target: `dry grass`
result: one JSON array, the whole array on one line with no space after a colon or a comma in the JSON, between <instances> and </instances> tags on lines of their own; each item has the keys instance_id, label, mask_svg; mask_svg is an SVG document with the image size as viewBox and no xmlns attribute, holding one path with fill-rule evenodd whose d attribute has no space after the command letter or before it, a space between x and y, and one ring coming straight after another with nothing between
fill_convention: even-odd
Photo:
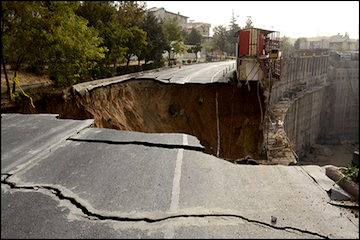
<instances>
[{"instance_id":1,"label":"dry grass","mask_svg":"<svg viewBox=\"0 0 360 240\"><path fill-rule=\"evenodd\" d=\"M20 84L21 86L26 85L36 84L43 83L49 84L52 82L46 74L41 75L37 75L29 73L23 71L19 71L18 74L20 80ZM5 75L2 70L1 73L1 92L7 91L6 90L6 84ZM13 78L14 72L10 70L7 70L7 72L10 83Z\"/></svg>"}]
</instances>

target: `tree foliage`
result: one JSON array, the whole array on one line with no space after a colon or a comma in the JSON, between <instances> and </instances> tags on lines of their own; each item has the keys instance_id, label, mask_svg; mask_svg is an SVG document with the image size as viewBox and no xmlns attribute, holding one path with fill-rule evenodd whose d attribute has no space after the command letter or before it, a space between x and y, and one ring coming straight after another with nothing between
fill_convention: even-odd
<instances>
[{"instance_id":1,"label":"tree foliage","mask_svg":"<svg viewBox=\"0 0 360 240\"><path fill-rule=\"evenodd\" d=\"M147 40L147 34L141 29L138 27L134 26L127 29L127 36L124 43L125 49L126 47L125 53L125 57L127 61L127 66L129 65L131 57L134 56L140 57L146 49L147 43L146 38Z\"/></svg>"},{"instance_id":2,"label":"tree foliage","mask_svg":"<svg viewBox=\"0 0 360 240\"><path fill-rule=\"evenodd\" d=\"M187 49L186 45L181 41L174 41L170 44L172 51L176 54L178 54L185 53Z\"/></svg>"},{"instance_id":3,"label":"tree foliage","mask_svg":"<svg viewBox=\"0 0 360 240\"><path fill-rule=\"evenodd\" d=\"M89 69L95 61L104 57L105 48L98 47L101 41L96 30L87 26L87 21L74 13L79 6L79 2L48 2L44 1L34 2L12 2L2 1L3 12L2 16L3 30L2 38L4 58L6 62L12 65L16 73L23 64L28 65L37 64L41 67L48 65L51 78L58 84L70 84L78 81L83 78L86 78Z\"/></svg>"},{"instance_id":4,"label":"tree foliage","mask_svg":"<svg viewBox=\"0 0 360 240\"><path fill-rule=\"evenodd\" d=\"M51 31L46 33L47 40L51 47L48 52L48 59L50 75L56 83L69 85L78 82L89 77L88 75L89 71L94 65L96 60L104 58L104 53L107 49L98 46L101 44L102 39L98 37L98 32L93 28L89 28L87 25L87 21L75 14L76 9L78 6L73 2L51 2L48 6L49 11L46 17L50 18L45 22L49 30Z\"/></svg>"},{"instance_id":5,"label":"tree foliage","mask_svg":"<svg viewBox=\"0 0 360 240\"><path fill-rule=\"evenodd\" d=\"M206 45L207 49L216 50L214 49L219 50L223 52L225 52L229 55L235 55L236 53L237 34L241 28L240 28L234 15L234 13L232 13L232 14L228 28L222 25L216 26L213 31L214 31L213 39L211 44L210 45Z\"/></svg>"},{"instance_id":6,"label":"tree foliage","mask_svg":"<svg viewBox=\"0 0 360 240\"><path fill-rule=\"evenodd\" d=\"M202 40L202 36L200 32L194 28L193 27L188 35L187 35L185 40L185 44L190 45L201 45Z\"/></svg>"},{"instance_id":7,"label":"tree foliage","mask_svg":"<svg viewBox=\"0 0 360 240\"><path fill-rule=\"evenodd\" d=\"M186 47L183 42L183 36L182 31L180 26L176 21L175 19L167 19L162 22L163 31L166 41L165 48L164 48L168 53L168 60L170 65L170 60L171 52L178 53L180 53L186 51Z\"/></svg>"},{"instance_id":8,"label":"tree foliage","mask_svg":"<svg viewBox=\"0 0 360 240\"><path fill-rule=\"evenodd\" d=\"M300 43L302 42L306 42L307 40L307 38L297 38L294 44L294 48L297 50L300 49Z\"/></svg>"},{"instance_id":9,"label":"tree foliage","mask_svg":"<svg viewBox=\"0 0 360 240\"><path fill-rule=\"evenodd\" d=\"M146 16L145 20L142 26L142 28L147 34L147 38L146 40L148 44L147 46L142 53L141 57L140 58L145 60L145 63L152 60L153 61L157 64L161 63L162 59L162 55L165 50L166 44L167 44L167 40L165 37L161 23L158 20L152 13L147 13Z\"/></svg>"},{"instance_id":10,"label":"tree foliage","mask_svg":"<svg viewBox=\"0 0 360 240\"><path fill-rule=\"evenodd\" d=\"M240 26L237 24L236 19L234 15L234 13L232 13L232 16L230 22L229 29L227 33L227 41L228 43L225 51L231 55L235 55L236 53L237 34L240 29Z\"/></svg>"},{"instance_id":11,"label":"tree foliage","mask_svg":"<svg viewBox=\"0 0 360 240\"><path fill-rule=\"evenodd\" d=\"M5 65L11 65L15 72L24 67L43 70L49 74L51 80L58 85L68 85L83 81L101 77L111 76L119 65L128 65L133 57L137 57L139 65L141 60L153 61L157 67L162 64L163 53L167 51L170 59L171 53L183 53L188 49L184 43L192 46L188 51L196 53L201 50L202 35L194 29L189 34L181 28L175 18L161 21L145 10L145 3L137 1L15 1L2 1L2 7L1 26L3 55L2 60L5 71ZM8 80L8 88L10 93L10 84ZM219 40L217 45L222 46Z\"/></svg>"},{"instance_id":12,"label":"tree foliage","mask_svg":"<svg viewBox=\"0 0 360 240\"><path fill-rule=\"evenodd\" d=\"M108 1L83 1L77 12L80 16L88 20L90 26L94 27L99 33L103 40L102 46L107 48L108 52L106 53L104 61L97 64L100 69L106 68L110 68L111 63L112 64L116 65L116 62L121 61L125 59L125 54L127 49L124 45L126 39L130 35L126 28L118 21L117 16L119 14L116 6L114 2Z\"/></svg>"},{"instance_id":13,"label":"tree foliage","mask_svg":"<svg viewBox=\"0 0 360 240\"><path fill-rule=\"evenodd\" d=\"M228 40L228 34L227 30L225 26L219 25L221 26L216 26L213 31L214 31L213 39L214 47L219 50L223 52L225 52L228 48L229 43Z\"/></svg>"},{"instance_id":14,"label":"tree foliage","mask_svg":"<svg viewBox=\"0 0 360 240\"><path fill-rule=\"evenodd\" d=\"M281 43L282 45L281 47L284 55L287 56L291 54L295 49L293 44L291 43L289 38L285 36L281 39Z\"/></svg>"},{"instance_id":15,"label":"tree foliage","mask_svg":"<svg viewBox=\"0 0 360 240\"><path fill-rule=\"evenodd\" d=\"M191 47L186 50L190 53L194 53L195 55L195 59L197 62L197 53L201 51L202 47L201 42L202 44L202 36L200 32L194 28L192 28L189 34L186 35L185 44L189 45L193 45Z\"/></svg>"},{"instance_id":16,"label":"tree foliage","mask_svg":"<svg viewBox=\"0 0 360 240\"><path fill-rule=\"evenodd\" d=\"M248 16L247 19L246 23L245 28L250 28L254 27L253 24L251 16Z\"/></svg>"}]
</instances>

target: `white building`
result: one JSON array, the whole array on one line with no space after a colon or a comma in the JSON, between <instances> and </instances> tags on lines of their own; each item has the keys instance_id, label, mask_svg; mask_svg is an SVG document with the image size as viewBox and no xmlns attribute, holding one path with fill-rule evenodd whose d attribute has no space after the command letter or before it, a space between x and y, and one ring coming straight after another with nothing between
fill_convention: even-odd
<instances>
[{"instance_id":1,"label":"white building","mask_svg":"<svg viewBox=\"0 0 360 240\"><path fill-rule=\"evenodd\" d=\"M209 37L210 33L210 30L211 24L207 23L199 22L195 22L192 20L190 20L189 23L186 24L186 29L189 33L191 30L191 29L195 29L200 32L203 37Z\"/></svg>"},{"instance_id":2,"label":"white building","mask_svg":"<svg viewBox=\"0 0 360 240\"><path fill-rule=\"evenodd\" d=\"M186 29L187 21L187 20L189 17L182 15L179 13L174 13L167 11L163 8L158 8L154 7L149 9L148 10L148 11L153 13L155 17L156 17L160 20L169 19L175 19L180 26L184 29Z\"/></svg>"}]
</instances>

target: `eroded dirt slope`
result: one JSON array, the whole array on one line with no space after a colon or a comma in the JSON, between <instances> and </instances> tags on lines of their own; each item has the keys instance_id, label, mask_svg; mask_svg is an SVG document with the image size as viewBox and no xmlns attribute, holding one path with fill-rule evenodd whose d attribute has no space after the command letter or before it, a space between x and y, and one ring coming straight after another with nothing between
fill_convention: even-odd
<instances>
[{"instance_id":1,"label":"eroded dirt slope","mask_svg":"<svg viewBox=\"0 0 360 240\"><path fill-rule=\"evenodd\" d=\"M42 91L32 94L36 109L32 109L26 101L7 111L2 109L6 112L39 113L59 113L60 118L81 119L94 118L96 127L133 131L137 131L153 133L184 133L196 136L204 147L206 152L216 156L219 150L219 157L229 160L241 159L247 156L257 160L266 158L266 153L262 153L263 133L261 126L261 113L259 99L261 99L262 112L265 111L263 94L260 88L258 96L256 83L250 83L250 89L246 86L238 87L231 83L189 84L174 84L151 80L140 79L138 80L129 80L119 83L93 89L82 96L67 89L60 91Z\"/></svg>"},{"instance_id":2,"label":"eroded dirt slope","mask_svg":"<svg viewBox=\"0 0 360 240\"><path fill-rule=\"evenodd\" d=\"M217 120L219 123L220 143L219 156L228 159L237 159L249 156L254 159L264 159L259 152L263 141L260 123L260 107L256 89L256 85L250 85L250 91L244 86L239 88L234 85L227 83L197 84L165 84L158 81L148 80L130 80L125 82L91 90L87 95L70 100L73 106L65 107L60 115L63 118L78 118L82 116L93 116L97 127L111 128L123 130L148 132L153 133L167 133L171 132L192 134L197 137L208 153L217 155L218 141L218 135ZM259 93L264 108L262 93ZM216 94L218 105L218 112L216 108Z\"/></svg>"}]
</instances>

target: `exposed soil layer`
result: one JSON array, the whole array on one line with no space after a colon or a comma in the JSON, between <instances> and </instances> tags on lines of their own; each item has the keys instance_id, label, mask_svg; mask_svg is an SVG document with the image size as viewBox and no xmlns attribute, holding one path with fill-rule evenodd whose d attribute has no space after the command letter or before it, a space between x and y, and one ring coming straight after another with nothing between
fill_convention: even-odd
<instances>
[{"instance_id":1,"label":"exposed soil layer","mask_svg":"<svg viewBox=\"0 0 360 240\"><path fill-rule=\"evenodd\" d=\"M250 83L250 89L246 86L238 87L234 84L226 83L196 84L173 84L150 80L129 80L123 82L93 89L83 96L68 93L64 95L59 93L51 96L44 96L35 102L37 112L59 113L61 118L81 119L94 118L96 127L113 129L154 133L186 133L197 137L205 148L205 152L212 154L216 156L220 142L219 157L230 160L239 159L248 156L253 159L266 159L261 150L263 141L263 131L261 127L261 114L259 98L261 99L261 108L264 113L264 97L260 87L258 96L256 83Z\"/></svg>"}]
</instances>

